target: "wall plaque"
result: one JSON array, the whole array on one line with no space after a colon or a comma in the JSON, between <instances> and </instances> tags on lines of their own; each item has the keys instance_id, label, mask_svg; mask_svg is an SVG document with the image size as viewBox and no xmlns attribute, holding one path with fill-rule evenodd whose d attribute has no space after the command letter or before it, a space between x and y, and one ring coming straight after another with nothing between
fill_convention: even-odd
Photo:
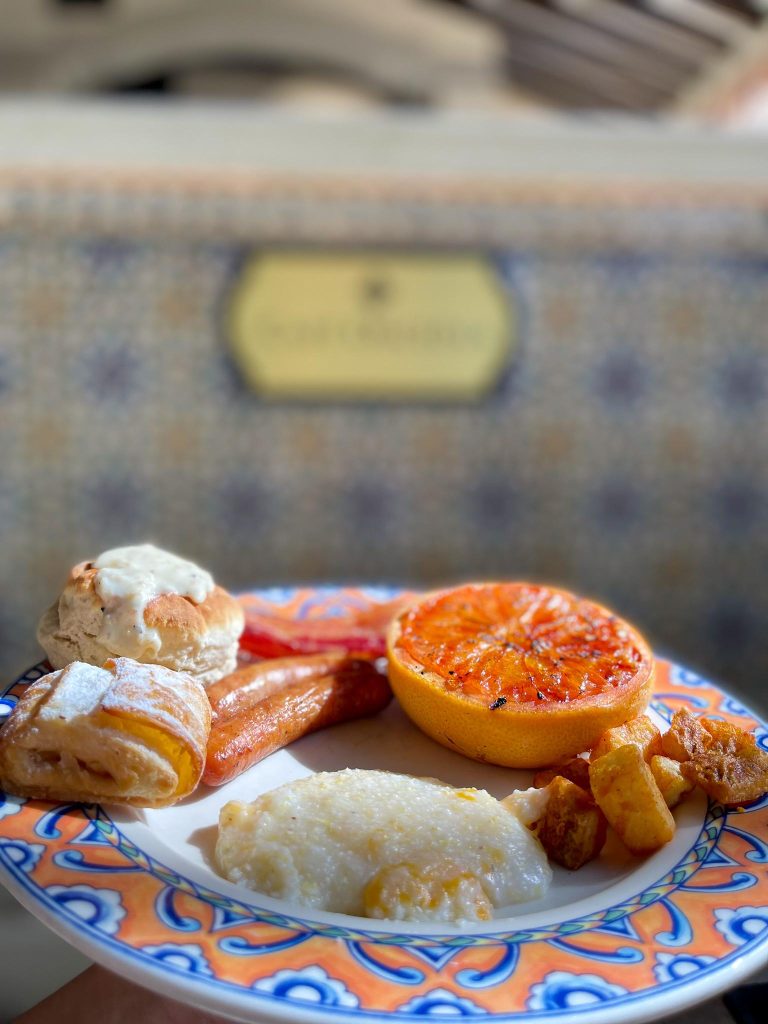
<instances>
[{"instance_id":1,"label":"wall plaque","mask_svg":"<svg viewBox=\"0 0 768 1024\"><path fill-rule=\"evenodd\" d=\"M483 255L409 252L321 251L307 249L261 253L246 263L236 283L228 307L228 335L233 355L248 385L263 397L317 400L474 400L490 392L511 360L514 349L515 321L511 295L504 289L490 261Z\"/></svg>"}]
</instances>

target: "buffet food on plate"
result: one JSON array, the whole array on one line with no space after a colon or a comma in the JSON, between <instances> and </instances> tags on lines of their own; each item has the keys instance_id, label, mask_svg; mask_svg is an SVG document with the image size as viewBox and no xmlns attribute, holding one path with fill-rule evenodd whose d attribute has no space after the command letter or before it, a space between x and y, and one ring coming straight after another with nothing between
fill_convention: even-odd
<instances>
[{"instance_id":1,"label":"buffet food on plate","mask_svg":"<svg viewBox=\"0 0 768 1024\"><path fill-rule=\"evenodd\" d=\"M314 908L395 920L483 921L497 910L541 896L551 880L550 861L574 871L600 856L611 833L635 856L649 856L675 836L674 807L696 787L726 806L741 806L768 792L768 757L751 735L729 724L678 710L664 734L645 713L653 690L654 661L647 643L633 627L602 606L554 587L522 583L478 583L379 604L334 618L295 623L239 603L198 566L148 544L111 550L74 568L58 600L43 617L37 634L55 670L29 686L0 732L0 784L8 793L44 799L165 807L205 786L223 787L215 864L224 878L260 892ZM426 735L467 758L516 769L536 769L530 786L498 801L484 790L451 787L438 780L347 766L289 782L249 802L226 800L226 784L271 754L308 734L383 711L394 693L404 712ZM247 664L236 668L238 644Z\"/></svg>"},{"instance_id":2,"label":"buffet food on plate","mask_svg":"<svg viewBox=\"0 0 768 1024\"><path fill-rule=\"evenodd\" d=\"M203 781L212 786L222 785L273 752L312 732L379 712L390 702L392 695L385 676L372 663L343 656L337 665L293 682L288 681L293 673L285 671L286 684L276 692L250 704L244 700L242 710L222 714L220 704L210 738ZM247 669L241 675L246 679L238 693L247 692L253 681ZM274 676L275 664L267 662L267 672ZM258 670L252 674L258 678Z\"/></svg>"},{"instance_id":3,"label":"buffet food on plate","mask_svg":"<svg viewBox=\"0 0 768 1024\"><path fill-rule=\"evenodd\" d=\"M53 800L90 802L101 801L153 807L171 804L194 791L202 774L212 714L203 687L195 678L160 667L121 658L106 660L102 669L79 661L51 673L29 686L0 734L0 780L4 789L19 795Z\"/></svg>"},{"instance_id":4,"label":"buffet food on plate","mask_svg":"<svg viewBox=\"0 0 768 1024\"><path fill-rule=\"evenodd\" d=\"M457 789L439 781L374 770L349 770L319 774L286 784L251 803L229 802L222 808L216 858L220 872L230 880L275 897L291 900L310 907L383 919L433 921L483 921L491 918L493 908L533 899L545 893L552 874L540 844L518 818L484 790Z\"/></svg>"},{"instance_id":5,"label":"buffet food on plate","mask_svg":"<svg viewBox=\"0 0 768 1024\"><path fill-rule=\"evenodd\" d=\"M59 598L44 615L38 627L38 639L54 668L61 668L76 660L100 666L109 657L126 657L190 674L207 685L236 669L239 638L244 626L244 612L235 598L216 584L208 572L188 561L149 544L113 549L73 568Z\"/></svg>"},{"instance_id":6,"label":"buffet food on plate","mask_svg":"<svg viewBox=\"0 0 768 1024\"><path fill-rule=\"evenodd\" d=\"M646 709L653 689L653 658L645 641L632 627L599 605L552 587L519 583L469 584L418 599L394 620L387 635L391 685L405 711L421 729L437 741L475 759L518 768L540 768L590 748L605 729L622 724Z\"/></svg>"},{"instance_id":7,"label":"buffet food on plate","mask_svg":"<svg viewBox=\"0 0 768 1024\"><path fill-rule=\"evenodd\" d=\"M250 607L246 596L245 601L245 626L240 641L241 650L249 656L262 659L340 651L373 658L386 654L386 631L394 615L402 609L407 602L407 598L401 597L391 601L377 602L348 614L321 619L293 621L269 614L262 609Z\"/></svg>"}]
</instances>

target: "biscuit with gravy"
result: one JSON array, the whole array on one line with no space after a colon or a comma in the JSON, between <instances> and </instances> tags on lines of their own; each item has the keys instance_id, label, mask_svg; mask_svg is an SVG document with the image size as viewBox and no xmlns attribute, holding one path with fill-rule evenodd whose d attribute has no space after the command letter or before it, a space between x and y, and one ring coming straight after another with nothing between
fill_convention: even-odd
<instances>
[{"instance_id":1,"label":"biscuit with gravy","mask_svg":"<svg viewBox=\"0 0 768 1024\"><path fill-rule=\"evenodd\" d=\"M100 666L108 659L124 657L186 673L208 686L235 669L239 639L244 626L244 612L235 598L213 582L212 576L193 563L148 544L109 550L94 560L74 566L59 599L44 615L38 627L38 639L54 669L77 661Z\"/></svg>"}]
</instances>

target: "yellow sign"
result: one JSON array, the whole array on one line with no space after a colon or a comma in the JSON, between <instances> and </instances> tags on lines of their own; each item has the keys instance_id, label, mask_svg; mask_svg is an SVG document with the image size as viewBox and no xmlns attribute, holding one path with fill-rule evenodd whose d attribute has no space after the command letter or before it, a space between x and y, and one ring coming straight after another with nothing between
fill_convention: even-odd
<instances>
[{"instance_id":1,"label":"yellow sign","mask_svg":"<svg viewBox=\"0 0 768 1024\"><path fill-rule=\"evenodd\" d=\"M491 265L481 255L297 250L272 252L254 257L245 267L230 298L228 332L233 354L250 388L269 398L404 400L477 399L492 389L511 359L514 339L514 317L509 294L502 288Z\"/></svg>"}]
</instances>

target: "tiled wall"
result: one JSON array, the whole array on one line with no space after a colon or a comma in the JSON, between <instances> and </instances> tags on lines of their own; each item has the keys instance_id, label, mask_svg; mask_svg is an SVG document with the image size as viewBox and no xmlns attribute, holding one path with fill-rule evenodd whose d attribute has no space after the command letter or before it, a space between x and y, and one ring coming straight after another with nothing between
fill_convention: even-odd
<instances>
[{"instance_id":1,"label":"tiled wall","mask_svg":"<svg viewBox=\"0 0 768 1024\"><path fill-rule=\"evenodd\" d=\"M416 194L379 187L221 188L214 182L192 191L139 184L34 183L18 180L3 184L5 223L0 238L0 663L7 674L35 654L33 626L71 563L114 544L148 537L197 559L233 587L302 580L403 580L416 585L457 578L534 576L564 583L604 599L645 628L659 646L765 703L763 675L768 665L768 219L760 197L502 191ZM222 305L243 258L270 245L295 241L340 245L382 243L468 249L488 257L516 307L521 331L514 363L501 388L483 404L459 406L264 403L242 385L227 353L221 326Z\"/></svg>"}]
</instances>

